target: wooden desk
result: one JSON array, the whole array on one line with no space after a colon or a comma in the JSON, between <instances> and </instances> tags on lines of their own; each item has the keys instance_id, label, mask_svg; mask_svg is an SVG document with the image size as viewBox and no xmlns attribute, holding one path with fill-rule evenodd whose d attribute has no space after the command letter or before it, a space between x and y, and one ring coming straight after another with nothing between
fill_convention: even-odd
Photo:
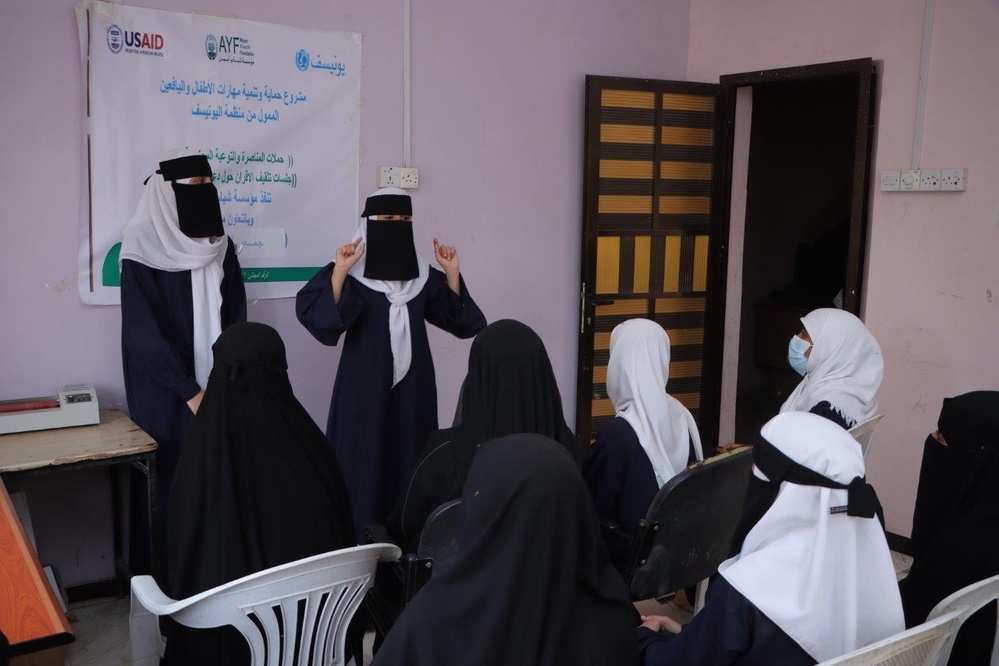
<instances>
[{"instance_id":1,"label":"wooden desk","mask_svg":"<svg viewBox=\"0 0 999 666\"><path fill-rule=\"evenodd\" d=\"M100 410L100 424L75 427L0 435L0 472L5 480L43 473L61 472L96 466L129 465L138 469L145 475L147 484L149 533L151 538L150 553L153 571L158 571L158 554L155 524L155 458L156 442L122 412L117 410ZM126 583L130 573L123 554L128 549L122 541L120 527L123 514L117 476L112 474L112 496L115 560L119 575Z\"/></svg>"},{"instance_id":2,"label":"wooden desk","mask_svg":"<svg viewBox=\"0 0 999 666\"><path fill-rule=\"evenodd\" d=\"M36 555L30 545L4 486L0 482L0 628L10 643L11 656L23 655L64 645L74 641L74 635L46 579Z\"/></svg>"}]
</instances>

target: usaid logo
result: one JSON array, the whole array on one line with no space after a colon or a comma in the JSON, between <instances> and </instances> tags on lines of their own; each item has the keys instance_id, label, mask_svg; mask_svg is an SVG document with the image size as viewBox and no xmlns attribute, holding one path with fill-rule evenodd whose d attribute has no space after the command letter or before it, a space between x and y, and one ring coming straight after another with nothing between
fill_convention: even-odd
<instances>
[{"instance_id":1,"label":"usaid logo","mask_svg":"<svg viewBox=\"0 0 999 666\"><path fill-rule=\"evenodd\" d=\"M119 26L114 24L109 27L107 34L107 44L112 53L116 54L120 53L123 47L124 37L123 32Z\"/></svg>"}]
</instances>

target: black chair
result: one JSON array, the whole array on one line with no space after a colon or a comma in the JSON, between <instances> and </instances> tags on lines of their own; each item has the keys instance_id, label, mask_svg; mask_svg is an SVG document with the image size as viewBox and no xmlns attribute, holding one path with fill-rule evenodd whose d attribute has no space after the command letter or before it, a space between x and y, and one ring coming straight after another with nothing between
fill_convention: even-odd
<instances>
[{"instance_id":1,"label":"black chair","mask_svg":"<svg viewBox=\"0 0 999 666\"><path fill-rule=\"evenodd\" d=\"M729 557L732 538L741 515L752 464L752 449L742 448L692 465L668 481L655 496L635 535L627 535L619 526L603 524L604 529L616 535L630 540L630 550L622 572L633 600L662 599L680 590L698 585L695 613L703 603L706 579L715 574L720 564Z\"/></svg>"},{"instance_id":2,"label":"black chair","mask_svg":"<svg viewBox=\"0 0 999 666\"><path fill-rule=\"evenodd\" d=\"M426 583L452 563L457 551L461 499L456 499L438 506L430 515L421 532L416 554L405 554L397 561L380 565L375 586L371 588L365 598L365 605L375 626L377 636L376 641L379 645L407 604ZM372 543L393 543L384 525L371 525L364 529L365 538Z\"/></svg>"}]
</instances>

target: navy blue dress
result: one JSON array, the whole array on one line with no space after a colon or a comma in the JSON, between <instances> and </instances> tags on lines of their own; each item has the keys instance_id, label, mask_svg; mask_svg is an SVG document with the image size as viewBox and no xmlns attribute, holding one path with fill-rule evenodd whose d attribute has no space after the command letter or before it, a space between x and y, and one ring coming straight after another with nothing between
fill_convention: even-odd
<instances>
[{"instance_id":1,"label":"navy blue dress","mask_svg":"<svg viewBox=\"0 0 999 666\"><path fill-rule=\"evenodd\" d=\"M186 403L202 389L195 378L193 337L194 333L191 271L162 271L131 260L123 260L121 270L121 299L123 375L130 418L157 442L156 463L157 507L161 518L168 509L169 492L183 443L190 429L193 417ZM239 264L230 238L223 262L221 325L223 330L233 323L246 321L246 296Z\"/></svg>"},{"instance_id":2,"label":"navy blue dress","mask_svg":"<svg viewBox=\"0 0 999 666\"><path fill-rule=\"evenodd\" d=\"M617 524L629 534L634 535L659 489L653 468L632 426L623 417L616 417L605 423L599 432L595 441L584 453L581 460L582 473L593 498L598 518L602 521ZM612 561L621 570L628 554L630 543L619 537L605 533L605 544ZM693 442L688 441L688 465L696 460Z\"/></svg>"},{"instance_id":3,"label":"navy blue dress","mask_svg":"<svg viewBox=\"0 0 999 666\"><path fill-rule=\"evenodd\" d=\"M334 301L331 282L333 262L317 273L297 294L296 310L299 321L324 345L335 346L346 331L346 336L333 390L326 433L343 470L358 538L365 525L385 522L388 511L395 505L398 493L409 482L424 444L438 426L436 382L425 320L459 338L471 338L487 325L484 317L461 280L460 297L449 289L444 273L432 268L422 291L408 303L412 359L407 375L392 388L393 361L388 323L390 303L384 293L370 289L348 275L338 305Z\"/></svg>"},{"instance_id":4,"label":"navy blue dress","mask_svg":"<svg viewBox=\"0 0 999 666\"><path fill-rule=\"evenodd\" d=\"M639 652L644 666L662 666L690 664L701 666L722 666L732 664L743 666L808 666L818 663L812 657L722 577L718 576L709 587L704 608L676 635L666 632L658 633L644 627L638 627Z\"/></svg>"},{"instance_id":5,"label":"navy blue dress","mask_svg":"<svg viewBox=\"0 0 999 666\"><path fill-rule=\"evenodd\" d=\"M632 426L623 417L616 417L605 423L600 430L595 441L584 453L581 460L582 473L594 502L598 519L617 524L629 534L634 535L659 489L653 468ZM620 568L627 556L630 544L622 539L605 533L605 544L612 561Z\"/></svg>"}]
</instances>

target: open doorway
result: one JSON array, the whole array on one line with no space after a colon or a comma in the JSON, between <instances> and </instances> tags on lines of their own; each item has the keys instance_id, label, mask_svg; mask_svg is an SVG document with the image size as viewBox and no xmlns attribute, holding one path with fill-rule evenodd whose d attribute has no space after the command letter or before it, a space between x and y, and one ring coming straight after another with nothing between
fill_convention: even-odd
<instances>
[{"instance_id":1,"label":"open doorway","mask_svg":"<svg viewBox=\"0 0 999 666\"><path fill-rule=\"evenodd\" d=\"M859 314L866 226L869 138L865 121L869 115L870 87L865 87L863 77L853 74L808 72L802 67L797 76L774 76L774 80L753 82L746 187L741 279L734 440L752 443L761 426L774 415L801 378L786 361L789 338L801 329L800 317L818 307L839 307Z\"/></svg>"}]
</instances>

